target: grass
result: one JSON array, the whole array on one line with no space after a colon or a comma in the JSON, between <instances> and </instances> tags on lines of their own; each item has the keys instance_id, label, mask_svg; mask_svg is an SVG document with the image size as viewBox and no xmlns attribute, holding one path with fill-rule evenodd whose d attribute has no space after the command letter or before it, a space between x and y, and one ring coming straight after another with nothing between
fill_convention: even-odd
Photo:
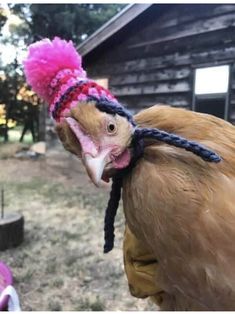
<instances>
[{"instance_id":1,"label":"grass","mask_svg":"<svg viewBox=\"0 0 235 314\"><path fill-rule=\"evenodd\" d=\"M83 299L79 299L78 303L75 309L77 311L105 311L105 307L104 303L100 300L98 296L97 295L95 300L91 300L88 298Z\"/></svg>"},{"instance_id":2,"label":"grass","mask_svg":"<svg viewBox=\"0 0 235 314\"><path fill-rule=\"evenodd\" d=\"M52 311L61 311L62 309L60 302L56 300L50 300L48 306L49 304L49 310Z\"/></svg>"},{"instance_id":3,"label":"grass","mask_svg":"<svg viewBox=\"0 0 235 314\"><path fill-rule=\"evenodd\" d=\"M61 278L57 278L52 282L52 286L55 287L59 288L63 286L64 282L65 281Z\"/></svg>"},{"instance_id":4,"label":"grass","mask_svg":"<svg viewBox=\"0 0 235 314\"><path fill-rule=\"evenodd\" d=\"M25 218L25 240L18 248L1 252L1 258L11 269L14 275L14 285L20 297L21 306L24 311L38 310L51 311L70 311L75 310L80 311L127 310L150 309L143 300L137 300L130 296L123 268L122 243L124 223L121 207L117 216L117 224L114 251L107 255L103 255L103 226L104 210L107 203L108 193L94 188L87 182L87 176L82 174L81 169L76 170L77 163L71 164L59 154L51 160L45 159L35 161L31 160L5 159L0 159L1 174L0 179L0 186L4 184L5 192L6 211L17 211L22 212Z\"/></svg>"}]
</instances>

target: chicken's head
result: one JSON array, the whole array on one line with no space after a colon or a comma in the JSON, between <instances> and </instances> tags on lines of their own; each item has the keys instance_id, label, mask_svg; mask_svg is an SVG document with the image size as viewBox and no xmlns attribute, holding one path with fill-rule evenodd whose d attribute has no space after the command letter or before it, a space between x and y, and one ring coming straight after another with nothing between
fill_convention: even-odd
<instances>
[{"instance_id":1,"label":"chicken's head","mask_svg":"<svg viewBox=\"0 0 235 314\"><path fill-rule=\"evenodd\" d=\"M116 169L122 169L128 166L131 158L131 154L129 146L131 142L132 135L134 131L134 127L126 118L116 114L110 114L99 110L96 106L95 102L89 101L91 102L78 103L67 115L62 122L57 123L56 130L65 148L79 157L82 161L90 178L96 186L102 186L103 181L108 181L110 176L112 176Z\"/></svg>"},{"instance_id":2,"label":"chicken's head","mask_svg":"<svg viewBox=\"0 0 235 314\"><path fill-rule=\"evenodd\" d=\"M72 43L56 37L54 40L45 39L35 43L30 46L27 58L24 62L24 69L27 81L38 95L49 104L49 111L55 122L57 132L65 148L81 158L89 176L96 186L100 186L103 180L108 181L108 178L115 169L121 169L127 167L131 159L130 154L129 146L134 129L134 123L131 116L108 90L99 85L94 81L86 77L86 73L81 66L81 57L77 52Z\"/></svg>"}]
</instances>

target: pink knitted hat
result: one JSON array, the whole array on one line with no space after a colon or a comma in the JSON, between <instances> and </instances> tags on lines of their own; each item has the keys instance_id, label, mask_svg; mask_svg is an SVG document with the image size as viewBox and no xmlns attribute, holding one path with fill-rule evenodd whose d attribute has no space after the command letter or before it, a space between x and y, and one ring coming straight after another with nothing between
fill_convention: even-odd
<instances>
[{"instance_id":1,"label":"pink knitted hat","mask_svg":"<svg viewBox=\"0 0 235 314\"><path fill-rule=\"evenodd\" d=\"M72 107L76 106L79 101L86 101L93 100L100 102L103 98L107 102L118 104L114 96L106 89L86 77L86 73L83 69L81 63L81 57L77 52L72 42L68 42L57 37L56 37L51 41L48 39L44 39L29 46L29 49L27 59L23 62L24 66L24 70L28 84L31 85L33 90L45 101L49 104L49 112L56 121L60 121Z\"/></svg>"}]
</instances>

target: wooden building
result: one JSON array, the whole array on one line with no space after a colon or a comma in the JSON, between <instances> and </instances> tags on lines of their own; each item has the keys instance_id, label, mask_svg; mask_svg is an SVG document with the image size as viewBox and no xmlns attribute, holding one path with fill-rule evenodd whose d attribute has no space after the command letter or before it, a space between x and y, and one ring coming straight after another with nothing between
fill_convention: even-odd
<instances>
[{"instance_id":1,"label":"wooden building","mask_svg":"<svg viewBox=\"0 0 235 314\"><path fill-rule=\"evenodd\" d=\"M97 80L108 87L120 101L130 109L137 110L159 103L165 103L177 107L184 107L189 109L213 114L235 123L235 4L131 4L126 7L117 15L99 29L79 46L78 50L83 57L83 64L87 71L89 77Z\"/></svg>"}]
</instances>

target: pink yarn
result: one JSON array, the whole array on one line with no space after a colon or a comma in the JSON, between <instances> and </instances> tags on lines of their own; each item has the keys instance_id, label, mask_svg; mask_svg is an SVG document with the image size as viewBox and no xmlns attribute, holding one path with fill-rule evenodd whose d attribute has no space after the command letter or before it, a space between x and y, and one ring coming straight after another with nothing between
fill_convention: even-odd
<instances>
[{"instance_id":1,"label":"pink yarn","mask_svg":"<svg viewBox=\"0 0 235 314\"><path fill-rule=\"evenodd\" d=\"M57 37L56 37L51 41L48 39L44 39L33 44L29 46L29 52L27 58L23 63L27 82L39 96L49 103L52 99L53 95L50 95L50 84L56 76L59 71L66 69L72 70L80 78L86 77L86 73L83 69L81 63L81 56L77 52L71 41L68 42Z\"/></svg>"}]
</instances>

